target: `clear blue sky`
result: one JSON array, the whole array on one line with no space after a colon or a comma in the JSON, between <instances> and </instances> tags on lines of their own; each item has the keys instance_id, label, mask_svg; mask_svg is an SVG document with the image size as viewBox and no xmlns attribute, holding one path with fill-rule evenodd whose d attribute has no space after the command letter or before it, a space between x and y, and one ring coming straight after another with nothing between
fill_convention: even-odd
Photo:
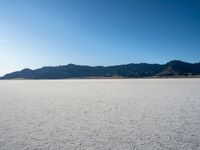
<instances>
[{"instance_id":1,"label":"clear blue sky","mask_svg":"<svg viewBox=\"0 0 200 150\"><path fill-rule=\"evenodd\" d=\"M142 62L153 63L164 63L170 60L177 59L192 62L200 62L200 0L0 0L0 76L8 72L18 70L25 68L36 68L44 66L57 65L61 65L71 63L89 65L108 65L132 63Z\"/></svg>"}]
</instances>

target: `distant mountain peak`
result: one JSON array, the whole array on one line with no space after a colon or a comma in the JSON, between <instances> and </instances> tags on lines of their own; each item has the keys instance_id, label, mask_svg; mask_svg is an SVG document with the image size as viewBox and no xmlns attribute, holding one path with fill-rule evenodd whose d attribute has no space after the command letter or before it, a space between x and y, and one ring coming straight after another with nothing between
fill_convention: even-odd
<instances>
[{"instance_id":1,"label":"distant mountain peak","mask_svg":"<svg viewBox=\"0 0 200 150\"><path fill-rule=\"evenodd\" d=\"M171 60L173 61L168 61L170 62L166 63L166 65L173 64L171 65L176 64L189 64L189 63L178 60Z\"/></svg>"},{"instance_id":2,"label":"distant mountain peak","mask_svg":"<svg viewBox=\"0 0 200 150\"><path fill-rule=\"evenodd\" d=\"M70 63L68 64L66 65L68 66L78 66L76 64Z\"/></svg>"},{"instance_id":3,"label":"distant mountain peak","mask_svg":"<svg viewBox=\"0 0 200 150\"><path fill-rule=\"evenodd\" d=\"M20 71L22 71L23 72L32 71L34 71L28 68L26 68Z\"/></svg>"}]
</instances>

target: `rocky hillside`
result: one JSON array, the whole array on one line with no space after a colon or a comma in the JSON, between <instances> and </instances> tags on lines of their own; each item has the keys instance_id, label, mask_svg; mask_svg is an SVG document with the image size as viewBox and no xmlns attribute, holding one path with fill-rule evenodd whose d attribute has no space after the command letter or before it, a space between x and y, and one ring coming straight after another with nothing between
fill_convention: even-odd
<instances>
[{"instance_id":1,"label":"rocky hillside","mask_svg":"<svg viewBox=\"0 0 200 150\"><path fill-rule=\"evenodd\" d=\"M62 66L49 67L45 67L34 70L28 69L23 69L23 70L7 74L4 76L0 78L1 79L14 79L18 78L29 79L58 79L75 78L79 78L112 77L132 78L153 77L164 77L185 76L185 77L189 76L200 75L200 63L193 63L195 64L175 60L169 62L165 64L146 64L148 63L132 64L134 63L124 65L110 66L106 67L102 66L95 66L95 67L79 65L70 64Z\"/></svg>"}]
</instances>

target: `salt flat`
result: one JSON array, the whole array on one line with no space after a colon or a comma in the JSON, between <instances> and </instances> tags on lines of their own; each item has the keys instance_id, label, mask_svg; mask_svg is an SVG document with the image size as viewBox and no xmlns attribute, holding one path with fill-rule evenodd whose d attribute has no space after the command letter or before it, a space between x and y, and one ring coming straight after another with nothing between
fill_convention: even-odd
<instances>
[{"instance_id":1,"label":"salt flat","mask_svg":"<svg viewBox=\"0 0 200 150\"><path fill-rule=\"evenodd\" d=\"M87 80L20 80L0 81L0 149L5 150L31 150L35 149L54 150L60 149L67 150L200 150L200 79L96 79L89 79Z\"/></svg>"}]
</instances>

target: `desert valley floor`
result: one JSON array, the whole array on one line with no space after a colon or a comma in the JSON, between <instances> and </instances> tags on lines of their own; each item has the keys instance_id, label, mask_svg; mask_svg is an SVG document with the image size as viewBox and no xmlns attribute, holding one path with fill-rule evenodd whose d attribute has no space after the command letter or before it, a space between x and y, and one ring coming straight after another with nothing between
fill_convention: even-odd
<instances>
[{"instance_id":1,"label":"desert valley floor","mask_svg":"<svg viewBox=\"0 0 200 150\"><path fill-rule=\"evenodd\" d=\"M200 150L200 79L84 79L78 80L73 80L10 80L0 81L0 149L3 150L67 150Z\"/></svg>"}]
</instances>

